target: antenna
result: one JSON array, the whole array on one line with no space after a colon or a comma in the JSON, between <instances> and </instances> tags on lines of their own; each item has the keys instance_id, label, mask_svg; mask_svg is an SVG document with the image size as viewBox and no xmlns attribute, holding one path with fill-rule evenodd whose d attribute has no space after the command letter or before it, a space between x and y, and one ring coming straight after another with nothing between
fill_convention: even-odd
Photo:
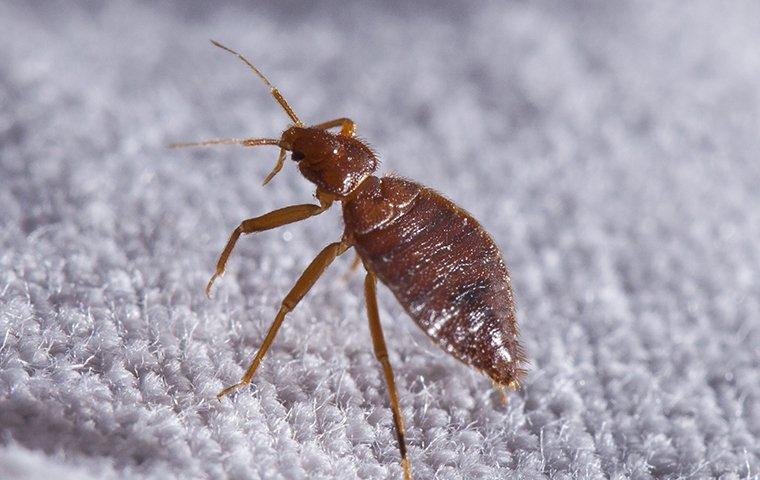
<instances>
[{"instance_id":1,"label":"antenna","mask_svg":"<svg viewBox=\"0 0 760 480\"><path fill-rule=\"evenodd\" d=\"M196 142L183 142L170 144L168 148L177 148L192 147L214 145L220 144L231 145L241 145L246 147L250 147L262 145L275 145L280 146L281 142L279 139L257 138L246 138L242 139L232 138L226 138L224 139L213 139Z\"/></svg>"},{"instance_id":2,"label":"antenna","mask_svg":"<svg viewBox=\"0 0 760 480\"><path fill-rule=\"evenodd\" d=\"M277 88L273 86L271 82L248 60L241 54L231 49L212 39L210 40L213 45L226 51L236 56L241 60L270 88L270 92L275 99L285 111L296 126L303 127L304 125L297 116L293 110Z\"/></svg>"}]
</instances>

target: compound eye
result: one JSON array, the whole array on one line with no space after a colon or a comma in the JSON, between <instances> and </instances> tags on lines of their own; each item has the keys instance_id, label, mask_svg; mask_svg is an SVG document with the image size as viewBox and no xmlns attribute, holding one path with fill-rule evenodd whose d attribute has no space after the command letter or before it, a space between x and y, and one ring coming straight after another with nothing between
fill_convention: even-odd
<instances>
[{"instance_id":1,"label":"compound eye","mask_svg":"<svg viewBox=\"0 0 760 480\"><path fill-rule=\"evenodd\" d=\"M300 161L304 159L306 157L305 156L302 152L293 150L291 154L291 159L294 161Z\"/></svg>"}]
</instances>

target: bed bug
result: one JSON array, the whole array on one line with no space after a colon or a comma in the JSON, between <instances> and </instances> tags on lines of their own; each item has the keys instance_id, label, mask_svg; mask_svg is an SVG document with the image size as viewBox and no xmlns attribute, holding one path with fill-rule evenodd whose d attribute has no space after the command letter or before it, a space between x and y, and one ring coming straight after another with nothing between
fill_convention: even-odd
<instances>
[{"instance_id":1,"label":"bed bug","mask_svg":"<svg viewBox=\"0 0 760 480\"><path fill-rule=\"evenodd\" d=\"M406 311L434 342L454 357L486 374L502 392L504 387L515 389L527 363L518 335L513 295L507 269L497 246L489 235L472 216L436 192L413 181L395 176L374 176L379 161L373 151L355 135L355 123L346 117L308 126L301 121L277 88L245 56L212 40L214 45L238 57L268 86L273 96L293 123L277 138L218 139L171 145L177 147L235 144L247 147L270 145L279 147L279 155L274 167L264 180L265 185L283 168L288 151L303 176L316 185L317 204L293 205L242 221L232 233L218 260L215 271L205 288L208 297L214 282L224 271L229 257L241 235L272 229L323 213L336 201L341 203L345 228L341 239L325 247L305 270L285 298L258 351L239 382L220 391L218 399L249 383L287 314L294 309L334 259L353 247L366 271L364 290L369 326L375 354L382 367L388 391L404 477L412 478L406 449L404 427L391 366L379 318L376 295L377 278L389 288Z\"/></svg>"}]
</instances>

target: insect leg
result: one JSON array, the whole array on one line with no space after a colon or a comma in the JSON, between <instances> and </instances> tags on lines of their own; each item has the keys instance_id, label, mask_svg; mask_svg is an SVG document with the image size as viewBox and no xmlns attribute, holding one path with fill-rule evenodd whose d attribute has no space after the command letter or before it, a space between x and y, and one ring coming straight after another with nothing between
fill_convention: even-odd
<instances>
[{"instance_id":1,"label":"insect leg","mask_svg":"<svg viewBox=\"0 0 760 480\"><path fill-rule=\"evenodd\" d=\"M330 244L321 251L304 271L284 299L278 312L254 358L239 382L220 391L216 396L220 399L225 395L249 383L260 363L274 339L287 313L293 310L314 284L333 260L349 248L349 244L342 241Z\"/></svg>"},{"instance_id":2,"label":"insect leg","mask_svg":"<svg viewBox=\"0 0 760 480\"><path fill-rule=\"evenodd\" d=\"M501 405L506 406L508 403L508 397L505 391L505 386L494 382L493 384L499 395Z\"/></svg>"},{"instance_id":3,"label":"insect leg","mask_svg":"<svg viewBox=\"0 0 760 480\"><path fill-rule=\"evenodd\" d=\"M389 394L394 423L397 435L403 471L405 480L411 480L410 466L406 451L404 423L398 401L394 378L379 317L376 294L376 278L373 273L367 272L364 289L370 330L375 354L382 367Z\"/></svg>"},{"instance_id":4,"label":"insect leg","mask_svg":"<svg viewBox=\"0 0 760 480\"><path fill-rule=\"evenodd\" d=\"M282 208L268 213L261 216L242 221L239 225L232 233L218 260L215 272L208 282L205 291L207 296L210 296L210 291L214 281L223 274L228 259L235 245L241 234L247 234L271 229L302 220L321 213L328 209L331 205L331 201L325 200L320 200L321 205L305 204L295 205Z\"/></svg>"},{"instance_id":5,"label":"insect leg","mask_svg":"<svg viewBox=\"0 0 760 480\"><path fill-rule=\"evenodd\" d=\"M346 271L341 277L341 281L346 282L350 279L352 273L358 268L361 263L361 257L357 254L352 261L349 267Z\"/></svg>"},{"instance_id":6,"label":"insect leg","mask_svg":"<svg viewBox=\"0 0 760 480\"><path fill-rule=\"evenodd\" d=\"M276 174L278 174L284 165L286 154L286 150L283 148L281 148L275 165L268 175L264 178L263 185L267 185Z\"/></svg>"},{"instance_id":7,"label":"insect leg","mask_svg":"<svg viewBox=\"0 0 760 480\"><path fill-rule=\"evenodd\" d=\"M313 128L324 129L328 129L340 126L341 130L340 134L344 136L348 136L353 137L355 134L355 123L351 119L347 118L340 118L332 120L313 125Z\"/></svg>"}]
</instances>

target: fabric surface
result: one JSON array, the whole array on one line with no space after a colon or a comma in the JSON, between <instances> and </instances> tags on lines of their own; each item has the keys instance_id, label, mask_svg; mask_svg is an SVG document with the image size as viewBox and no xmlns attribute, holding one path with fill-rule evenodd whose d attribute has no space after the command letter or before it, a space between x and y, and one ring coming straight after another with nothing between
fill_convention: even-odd
<instances>
[{"instance_id":1,"label":"fabric surface","mask_svg":"<svg viewBox=\"0 0 760 480\"><path fill-rule=\"evenodd\" d=\"M389 170L436 188L480 219L503 249L516 292L522 337L532 363L522 389L503 407L488 380L434 347L381 286L380 310L406 421L412 471L418 479L530 478L757 478L760 473L760 61L760 4L756 2L650 2L317 3L233 4L109 2L1 3L0 8L0 457L1 479L215 478L256 479L400 478L399 458L383 377L372 352L359 272L344 279L352 255L340 257L285 323L250 387L218 403L214 393L240 378L289 287L315 254L342 234L339 208L302 223L242 239L210 301L202 290L228 234L242 220L288 204L311 202L313 189L289 163L266 188L260 184L277 156L273 147L166 150L167 142L229 136L277 136L288 122L259 80L237 60L207 43L211 37L245 53L272 79L307 123L351 115Z\"/></svg>"}]
</instances>

